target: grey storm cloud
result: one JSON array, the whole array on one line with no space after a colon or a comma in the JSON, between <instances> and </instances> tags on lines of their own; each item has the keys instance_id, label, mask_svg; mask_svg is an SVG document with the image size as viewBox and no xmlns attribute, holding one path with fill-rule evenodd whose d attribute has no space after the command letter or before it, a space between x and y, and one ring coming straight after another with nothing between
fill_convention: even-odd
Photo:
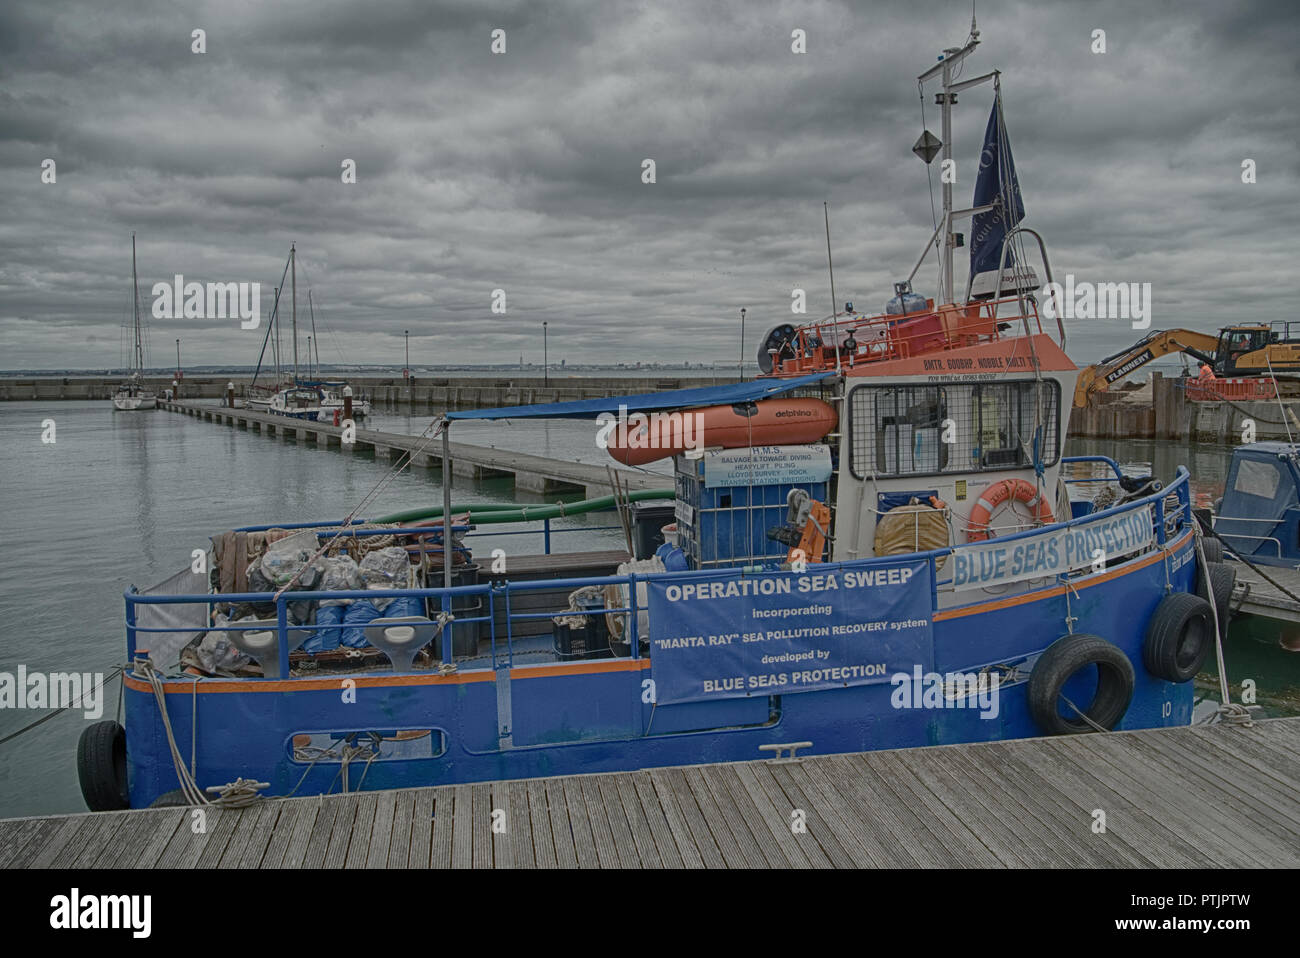
<instances>
[{"instance_id":1,"label":"grey storm cloud","mask_svg":"<svg viewBox=\"0 0 1300 958\"><path fill-rule=\"evenodd\" d=\"M967 35L972 6L962 2L469 2L135 3L11 0L0 11L0 340L9 369L118 366L121 325L130 313L130 233L137 233L144 311L157 280L261 281L266 312L291 242L298 244L300 316L310 287L326 362L398 363L407 328L415 364L540 360L540 322L549 322L551 355L575 362L735 359L743 305L752 355L761 328L790 320L791 289L806 288L813 317L830 312L821 202L829 203L838 297L874 312L912 267L934 225L926 167L909 152L923 125L915 78ZM1007 120L1027 210L1026 223L1045 234L1057 276L1153 284L1154 326L1211 329L1238 319L1287 320L1296 243L1289 221L1300 181L1295 110L1297 7L1293 2L976 2L982 46L965 64L966 77L1001 69ZM245 364L255 361L262 335L219 320L150 320L156 364L167 365L172 338L183 338L186 363ZM954 127L958 205L966 205L992 94L986 86L961 94ZM1069 328L1072 355L1088 362L1141 336L1122 321L1078 321ZM916 277L918 291L934 293L937 271L928 263ZM925 125L939 132L932 87L925 92ZM1258 183L1240 182L1244 158L1258 162ZM505 316L489 312L494 288L508 294ZM791 53L793 29L806 30L808 53ZM41 183L41 161L57 161L57 183ZM657 183L641 183L642 159L655 159ZM191 53L192 30L206 30L207 53ZM506 54L490 52L492 30L506 31ZM357 183L341 182L342 160L356 160ZM1090 51L1094 29L1106 30L1107 53Z\"/></svg>"}]
</instances>

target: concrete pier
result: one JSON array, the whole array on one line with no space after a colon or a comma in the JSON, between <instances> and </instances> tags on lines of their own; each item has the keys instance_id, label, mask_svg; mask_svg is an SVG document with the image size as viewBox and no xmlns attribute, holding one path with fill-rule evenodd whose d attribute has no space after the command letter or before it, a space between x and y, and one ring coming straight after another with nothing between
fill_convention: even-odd
<instances>
[{"instance_id":1,"label":"concrete pier","mask_svg":"<svg viewBox=\"0 0 1300 958\"><path fill-rule=\"evenodd\" d=\"M373 452L377 462L387 464L410 454L412 468L442 468L441 439L433 440L423 437L356 428L354 443L343 444L343 428L324 423L294 419L278 415L190 402L192 401L159 401L159 410L190 416L200 421L245 428L267 435L349 452ZM612 494L605 467L452 442L451 449L453 475L471 479L513 478L516 489L544 495L571 494L586 499ZM628 489L635 491L671 487L672 479L619 468L616 473Z\"/></svg>"}]
</instances>

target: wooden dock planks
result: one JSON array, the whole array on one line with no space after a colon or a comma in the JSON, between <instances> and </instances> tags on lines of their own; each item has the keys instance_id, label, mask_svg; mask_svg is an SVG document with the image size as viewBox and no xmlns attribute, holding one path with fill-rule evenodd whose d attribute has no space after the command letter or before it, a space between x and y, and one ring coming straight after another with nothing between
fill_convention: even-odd
<instances>
[{"instance_id":1,"label":"wooden dock planks","mask_svg":"<svg viewBox=\"0 0 1300 958\"><path fill-rule=\"evenodd\" d=\"M1291 596L1300 594L1300 570L1273 566L1260 566L1260 572L1238 561L1233 561L1228 564L1236 573L1237 578L1232 605L1238 611L1293 623L1300 623L1300 603Z\"/></svg>"},{"instance_id":2,"label":"wooden dock planks","mask_svg":"<svg viewBox=\"0 0 1300 958\"><path fill-rule=\"evenodd\" d=\"M264 801L244 809L163 809L0 821L0 867L473 868L1180 867L1296 867L1300 861L1300 718L1265 720L1249 727L1223 725L811 757L794 761L760 761Z\"/></svg>"}]
</instances>

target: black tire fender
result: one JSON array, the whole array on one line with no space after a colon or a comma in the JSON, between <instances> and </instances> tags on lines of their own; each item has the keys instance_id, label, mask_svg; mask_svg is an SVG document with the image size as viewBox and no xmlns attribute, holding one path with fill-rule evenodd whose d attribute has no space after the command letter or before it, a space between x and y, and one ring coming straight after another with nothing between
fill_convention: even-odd
<instances>
[{"instance_id":1,"label":"black tire fender","mask_svg":"<svg viewBox=\"0 0 1300 958\"><path fill-rule=\"evenodd\" d=\"M1176 591L1164 597L1148 622L1143 649L1143 661L1149 673L1159 678L1178 683L1186 682L1197 674L1214 643L1214 625L1209 603L1200 596Z\"/></svg>"},{"instance_id":2,"label":"black tire fender","mask_svg":"<svg viewBox=\"0 0 1300 958\"><path fill-rule=\"evenodd\" d=\"M161 794L150 803L149 808L187 807L192 805L182 789L176 789Z\"/></svg>"},{"instance_id":3,"label":"black tire fender","mask_svg":"<svg viewBox=\"0 0 1300 958\"><path fill-rule=\"evenodd\" d=\"M1219 621L1219 632L1221 637L1226 640L1230 617L1230 610L1232 595L1235 587L1236 569L1227 563L1213 562L1208 565L1208 576L1198 576L1198 595L1209 603L1209 593L1207 586L1207 579L1212 584L1214 600L1214 608Z\"/></svg>"},{"instance_id":4,"label":"black tire fender","mask_svg":"<svg viewBox=\"0 0 1300 958\"><path fill-rule=\"evenodd\" d=\"M80 788L87 807L92 811L115 811L129 808L125 729L117 721L105 720L90 725L81 733L77 748L77 766Z\"/></svg>"},{"instance_id":5,"label":"black tire fender","mask_svg":"<svg viewBox=\"0 0 1300 958\"><path fill-rule=\"evenodd\" d=\"M1135 687L1135 671L1127 656L1114 644L1098 636L1084 633L1073 633L1060 638L1041 655L1031 673L1027 690L1028 704L1032 717L1044 732L1051 735L1087 733L1096 730L1081 718L1064 718L1058 708L1061 692L1067 681L1082 669L1093 666L1098 670L1098 688L1090 704L1077 703L1092 721L1106 730L1112 730L1123 717L1131 702Z\"/></svg>"},{"instance_id":6,"label":"black tire fender","mask_svg":"<svg viewBox=\"0 0 1300 958\"><path fill-rule=\"evenodd\" d=\"M1202 537L1202 547L1207 564L1223 563L1225 557L1224 546L1221 539L1207 535Z\"/></svg>"}]
</instances>

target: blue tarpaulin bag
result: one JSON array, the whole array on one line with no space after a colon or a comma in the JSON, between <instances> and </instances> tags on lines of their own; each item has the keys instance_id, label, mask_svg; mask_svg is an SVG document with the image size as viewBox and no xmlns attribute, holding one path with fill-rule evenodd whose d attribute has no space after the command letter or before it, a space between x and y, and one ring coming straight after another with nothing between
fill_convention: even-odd
<instances>
[{"instance_id":1,"label":"blue tarpaulin bag","mask_svg":"<svg viewBox=\"0 0 1300 958\"><path fill-rule=\"evenodd\" d=\"M342 629L336 628L323 628L316 631L300 647L310 654L336 649L340 645ZM343 622L346 606L340 605L319 606L316 611L315 622L316 626L338 626Z\"/></svg>"},{"instance_id":2,"label":"blue tarpaulin bag","mask_svg":"<svg viewBox=\"0 0 1300 958\"><path fill-rule=\"evenodd\" d=\"M419 616L424 614L423 603L419 597L398 597L389 602L382 611L366 600L357 600L347 607L342 619L343 628L341 638L341 645L352 648L361 648L368 645L364 627L377 617L391 617Z\"/></svg>"}]
</instances>

